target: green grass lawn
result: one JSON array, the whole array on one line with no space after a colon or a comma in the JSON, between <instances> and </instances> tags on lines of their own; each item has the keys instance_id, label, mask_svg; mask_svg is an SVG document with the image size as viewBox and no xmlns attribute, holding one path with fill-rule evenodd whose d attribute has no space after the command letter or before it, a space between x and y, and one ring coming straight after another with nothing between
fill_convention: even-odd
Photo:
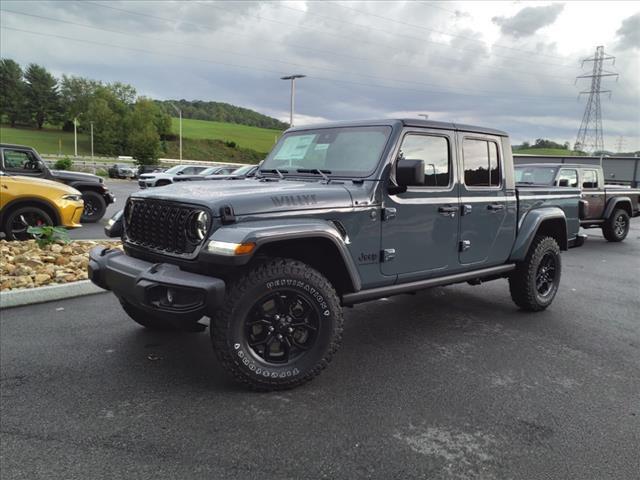
<instances>
[{"instance_id":1,"label":"green grass lawn","mask_svg":"<svg viewBox=\"0 0 640 480\"><path fill-rule=\"evenodd\" d=\"M12 128L7 125L2 125L0 128L0 142L30 146L34 148L39 152L45 154L61 154L74 155L74 137L73 132L64 132L59 129L49 129L45 128L42 130L22 128ZM88 135L84 134L78 134L78 155L90 155L90 139Z\"/></svg>"},{"instance_id":2,"label":"green grass lawn","mask_svg":"<svg viewBox=\"0 0 640 480\"><path fill-rule=\"evenodd\" d=\"M526 149L513 150L513 154L545 155L556 156L584 156L585 154L581 152L577 152L570 150L561 149L545 148L530 148Z\"/></svg>"},{"instance_id":3,"label":"green grass lawn","mask_svg":"<svg viewBox=\"0 0 640 480\"><path fill-rule=\"evenodd\" d=\"M277 138L281 135L282 131L228 123L189 119L183 119L183 137L195 139L214 139L226 141L233 141L240 147L252 149L261 152L269 152L273 146ZM179 134L179 118L172 118L172 129L174 133Z\"/></svg>"}]
</instances>

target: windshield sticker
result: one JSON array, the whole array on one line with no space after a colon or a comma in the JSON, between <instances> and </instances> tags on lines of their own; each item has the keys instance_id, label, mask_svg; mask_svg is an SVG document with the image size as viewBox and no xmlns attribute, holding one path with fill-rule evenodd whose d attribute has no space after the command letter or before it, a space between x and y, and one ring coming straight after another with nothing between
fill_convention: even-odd
<instances>
[{"instance_id":1,"label":"windshield sticker","mask_svg":"<svg viewBox=\"0 0 640 480\"><path fill-rule=\"evenodd\" d=\"M319 151L326 150L328 149L330 144L326 143L328 144L316 144L314 150Z\"/></svg>"},{"instance_id":2,"label":"windshield sticker","mask_svg":"<svg viewBox=\"0 0 640 480\"><path fill-rule=\"evenodd\" d=\"M289 161L294 160L303 160L316 135L313 135L301 135L287 138L282 147L278 152L275 157L276 160L285 160Z\"/></svg>"}]
</instances>

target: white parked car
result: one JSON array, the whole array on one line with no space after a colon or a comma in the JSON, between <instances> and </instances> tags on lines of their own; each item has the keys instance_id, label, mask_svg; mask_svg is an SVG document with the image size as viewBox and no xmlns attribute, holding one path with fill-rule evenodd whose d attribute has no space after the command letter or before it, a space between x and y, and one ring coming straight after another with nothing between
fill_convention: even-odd
<instances>
[{"instance_id":1,"label":"white parked car","mask_svg":"<svg viewBox=\"0 0 640 480\"><path fill-rule=\"evenodd\" d=\"M156 187L167 185L173 183L176 178L185 179L185 180L191 177L197 177L206 170L209 170L210 167L205 166L185 165L178 165L161 172L140 174L138 178L138 183L141 188Z\"/></svg>"}]
</instances>

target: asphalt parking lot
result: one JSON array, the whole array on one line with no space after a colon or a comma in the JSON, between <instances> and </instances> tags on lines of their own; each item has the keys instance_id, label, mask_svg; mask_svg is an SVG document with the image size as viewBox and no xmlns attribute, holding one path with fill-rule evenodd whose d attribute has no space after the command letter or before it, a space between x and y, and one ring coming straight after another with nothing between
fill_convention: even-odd
<instances>
[{"instance_id":1,"label":"asphalt parking lot","mask_svg":"<svg viewBox=\"0 0 640 480\"><path fill-rule=\"evenodd\" d=\"M116 197L116 202L108 206L104 217L98 222L90 224L85 224L80 228L68 232L71 239L95 239L106 238L103 230L105 225L111 216L124 207L127 197L132 193L139 190L136 180L120 180L106 179L105 184Z\"/></svg>"},{"instance_id":2,"label":"asphalt parking lot","mask_svg":"<svg viewBox=\"0 0 640 480\"><path fill-rule=\"evenodd\" d=\"M275 479L356 478L395 479L638 479L640 464L640 219L636 219L627 241L610 245L593 229L586 245L565 254L562 284L555 302L546 312L531 314L518 311L510 300L506 281L500 280L475 287L460 285L368 303L346 311L344 343L330 367L313 382L293 391L265 394L248 393L225 376L210 348L208 334L163 334L144 331L125 316L114 297L106 294L3 311L0 324L1 460L2 479L173 478Z\"/></svg>"}]
</instances>

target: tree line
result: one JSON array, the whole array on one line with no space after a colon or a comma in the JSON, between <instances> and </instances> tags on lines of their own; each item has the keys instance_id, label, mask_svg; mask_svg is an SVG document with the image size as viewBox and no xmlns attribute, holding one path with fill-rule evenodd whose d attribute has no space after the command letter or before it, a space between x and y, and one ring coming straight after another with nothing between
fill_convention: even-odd
<instances>
[{"instance_id":1,"label":"tree line","mask_svg":"<svg viewBox=\"0 0 640 480\"><path fill-rule=\"evenodd\" d=\"M175 115L175 111L172 104L182 111L183 118L225 122L245 125L271 129L284 130L288 128L288 124L271 117L261 114L253 110L219 102L194 100L190 101L182 99L178 100L156 101L163 108L165 112L171 115Z\"/></svg>"},{"instance_id":2,"label":"tree line","mask_svg":"<svg viewBox=\"0 0 640 480\"><path fill-rule=\"evenodd\" d=\"M0 59L0 118L12 127L27 126L41 129L46 125L55 126L67 131L72 131L75 125L79 132L89 132L93 123L94 129L94 151L98 154L109 156L129 154L140 164L154 164L162 153L166 152L166 140L171 138L171 117L153 100L138 96L134 86L119 82L106 83L82 77L64 75L59 80L40 65L30 64L24 69L16 62L10 59Z\"/></svg>"}]
</instances>

